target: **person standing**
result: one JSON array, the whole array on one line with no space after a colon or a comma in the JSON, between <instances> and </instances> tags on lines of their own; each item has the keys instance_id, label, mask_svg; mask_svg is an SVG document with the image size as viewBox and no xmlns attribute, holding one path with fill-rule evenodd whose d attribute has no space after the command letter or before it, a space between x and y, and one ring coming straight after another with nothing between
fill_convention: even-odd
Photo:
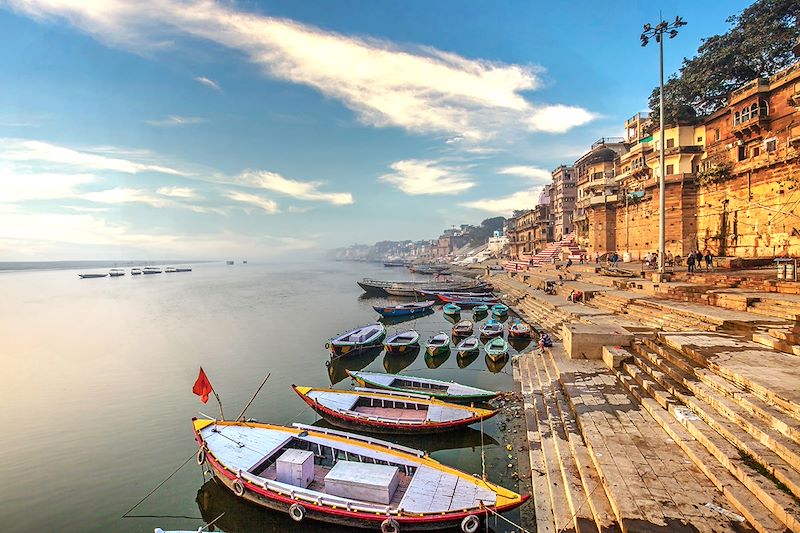
<instances>
[{"instance_id":1,"label":"person standing","mask_svg":"<svg viewBox=\"0 0 800 533\"><path fill-rule=\"evenodd\" d=\"M595 254L595 263L598 264L599 264L600 256L599 251L596 251Z\"/></svg>"},{"instance_id":2,"label":"person standing","mask_svg":"<svg viewBox=\"0 0 800 533\"><path fill-rule=\"evenodd\" d=\"M692 273L695 271L695 265L696 257L695 252L693 249L687 257L687 272Z\"/></svg>"},{"instance_id":3,"label":"person standing","mask_svg":"<svg viewBox=\"0 0 800 533\"><path fill-rule=\"evenodd\" d=\"M710 251L711 250L707 250L705 257L705 261L707 270L711 271L713 267L713 256Z\"/></svg>"}]
</instances>

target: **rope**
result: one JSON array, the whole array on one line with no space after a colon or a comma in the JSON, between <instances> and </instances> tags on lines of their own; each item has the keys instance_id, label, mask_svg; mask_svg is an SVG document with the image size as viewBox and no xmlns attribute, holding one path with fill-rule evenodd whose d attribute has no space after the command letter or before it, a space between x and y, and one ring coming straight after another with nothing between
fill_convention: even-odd
<instances>
[{"instance_id":1,"label":"rope","mask_svg":"<svg viewBox=\"0 0 800 533\"><path fill-rule=\"evenodd\" d=\"M496 517L497 517L518 529L522 532L527 533L531 533L530 531L522 527L521 525L517 524L510 520L504 517L492 509L488 507L484 507L486 511L490 512Z\"/></svg>"},{"instance_id":2,"label":"rope","mask_svg":"<svg viewBox=\"0 0 800 533\"><path fill-rule=\"evenodd\" d=\"M174 476L179 471L193 458L198 454L193 451L191 455L176 469L165 479L154 488L145 496L131 508L123 514L121 518L126 518L128 514L136 508L154 493L162 486Z\"/></svg>"},{"instance_id":3,"label":"rope","mask_svg":"<svg viewBox=\"0 0 800 533\"><path fill-rule=\"evenodd\" d=\"M481 457L482 477L483 481L487 481L487 477L485 460L484 445L483 417L481 418L480 423L481 449Z\"/></svg>"}]
</instances>

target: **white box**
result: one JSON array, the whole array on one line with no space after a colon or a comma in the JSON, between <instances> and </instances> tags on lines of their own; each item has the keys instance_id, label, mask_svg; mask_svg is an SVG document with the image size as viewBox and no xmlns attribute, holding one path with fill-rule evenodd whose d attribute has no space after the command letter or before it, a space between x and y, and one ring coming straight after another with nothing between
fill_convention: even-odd
<instances>
[{"instance_id":1,"label":"white box","mask_svg":"<svg viewBox=\"0 0 800 533\"><path fill-rule=\"evenodd\" d=\"M277 481L299 487L303 488L307 488L314 479L314 456L312 452L303 450L293 449L287 449L276 461Z\"/></svg>"},{"instance_id":2,"label":"white box","mask_svg":"<svg viewBox=\"0 0 800 533\"><path fill-rule=\"evenodd\" d=\"M380 503L389 504L399 484L399 469L394 466L348 461L338 461L325 477L325 492L332 495L347 498Z\"/></svg>"}]
</instances>

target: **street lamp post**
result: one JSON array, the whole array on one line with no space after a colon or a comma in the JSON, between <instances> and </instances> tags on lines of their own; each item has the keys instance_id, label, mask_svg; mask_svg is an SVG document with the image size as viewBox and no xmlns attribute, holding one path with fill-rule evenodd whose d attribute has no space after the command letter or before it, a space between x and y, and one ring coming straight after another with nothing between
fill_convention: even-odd
<instances>
[{"instance_id":1,"label":"street lamp post","mask_svg":"<svg viewBox=\"0 0 800 533\"><path fill-rule=\"evenodd\" d=\"M665 210L665 158L664 105L664 78L663 55L663 37L666 32L671 39L675 37L678 33L677 29L687 24L680 16L676 16L674 22L668 23L662 20L658 25L645 24L640 38L642 47L646 47L652 37L659 43L660 84L659 97L660 141L660 165L659 188L659 233L658 270L662 275L665 271Z\"/></svg>"}]
</instances>

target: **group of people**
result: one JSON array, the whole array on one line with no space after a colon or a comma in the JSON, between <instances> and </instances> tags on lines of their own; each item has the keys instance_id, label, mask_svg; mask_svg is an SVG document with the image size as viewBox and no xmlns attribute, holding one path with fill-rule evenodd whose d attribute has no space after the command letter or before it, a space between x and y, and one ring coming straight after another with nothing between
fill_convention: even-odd
<instances>
[{"instance_id":1,"label":"group of people","mask_svg":"<svg viewBox=\"0 0 800 533\"><path fill-rule=\"evenodd\" d=\"M687 272L694 272L698 269L702 270L704 261L706 266L706 270L711 271L713 268L713 256L707 248L704 252L696 251L691 251L687 258Z\"/></svg>"}]
</instances>

